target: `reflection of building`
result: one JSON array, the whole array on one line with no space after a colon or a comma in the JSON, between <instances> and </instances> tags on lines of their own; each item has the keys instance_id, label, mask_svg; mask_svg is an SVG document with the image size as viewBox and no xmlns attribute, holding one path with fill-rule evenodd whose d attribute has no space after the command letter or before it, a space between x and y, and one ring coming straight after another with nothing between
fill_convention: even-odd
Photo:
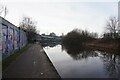
<instances>
[{"instance_id":1,"label":"reflection of building","mask_svg":"<svg viewBox=\"0 0 120 80\"><path fill-rule=\"evenodd\" d=\"M1 35L0 40L0 48L2 49L1 53L2 51L2 57L5 58L8 56L14 51L21 48L21 47L26 46L24 45L28 42L27 41L26 33L22 30L14 25L8 21L1 17L0 18L1 22L0 20L0 29L1 27L0 32L0 37Z\"/></svg>"}]
</instances>

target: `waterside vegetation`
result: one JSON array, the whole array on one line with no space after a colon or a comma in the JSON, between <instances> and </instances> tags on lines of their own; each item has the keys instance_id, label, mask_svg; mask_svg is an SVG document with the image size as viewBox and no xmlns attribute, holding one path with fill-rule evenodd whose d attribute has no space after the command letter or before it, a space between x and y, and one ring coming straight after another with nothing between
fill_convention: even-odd
<instances>
[{"instance_id":1,"label":"waterside vegetation","mask_svg":"<svg viewBox=\"0 0 120 80\"><path fill-rule=\"evenodd\" d=\"M64 36L63 35L62 41L62 45L69 46L69 47L71 46L72 48L77 47L85 47L94 48L99 50L110 51L114 51L119 52L120 44L120 25L119 27L118 22L116 18L114 17L110 17L109 21L107 22L106 27L105 26L107 32L105 33L103 33L102 37L98 37L98 34L96 33L91 32L93 33L91 33L88 31L87 30L75 29L71 31Z\"/></svg>"}]
</instances>

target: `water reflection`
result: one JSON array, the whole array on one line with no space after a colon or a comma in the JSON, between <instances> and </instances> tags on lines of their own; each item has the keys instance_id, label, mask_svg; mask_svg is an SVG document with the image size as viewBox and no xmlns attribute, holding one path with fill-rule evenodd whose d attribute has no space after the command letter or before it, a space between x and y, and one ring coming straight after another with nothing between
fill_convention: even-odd
<instances>
[{"instance_id":1,"label":"water reflection","mask_svg":"<svg viewBox=\"0 0 120 80\"><path fill-rule=\"evenodd\" d=\"M57 45L62 44L59 42L44 42L40 44L43 46L41 47L55 47Z\"/></svg>"},{"instance_id":2,"label":"water reflection","mask_svg":"<svg viewBox=\"0 0 120 80\"><path fill-rule=\"evenodd\" d=\"M110 54L109 52L109 54L105 52L101 52L102 56L103 55L101 58L103 61L104 67L106 71L106 74L110 74L108 75L112 77L119 78L120 80L120 56L115 54Z\"/></svg>"},{"instance_id":3,"label":"water reflection","mask_svg":"<svg viewBox=\"0 0 120 80\"><path fill-rule=\"evenodd\" d=\"M77 60L81 59L85 59L89 57L94 57L98 56L97 52L96 52L92 49L91 49L84 47L77 47L75 46L73 47L62 45L62 50L65 50L73 59Z\"/></svg>"},{"instance_id":4,"label":"water reflection","mask_svg":"<svg viewBox=\"0 0 120 80\"><path fill-rule=\"evenodd\" d=\"M94 49L87 48L82 46L78 47L74 46L74 47L66 45L62 45L62 48L61 48L63 52L64 50L75 60L77 60L86 59L90 57L98 57L102 60L104 67L104 68L106 75L110 75L108 76L114 78L119 78L120 80L120 55L116 54L119 52L113 53L109 53L104 51L103 53L103 51L99 51Z\"/></svg>"}]
</instances>

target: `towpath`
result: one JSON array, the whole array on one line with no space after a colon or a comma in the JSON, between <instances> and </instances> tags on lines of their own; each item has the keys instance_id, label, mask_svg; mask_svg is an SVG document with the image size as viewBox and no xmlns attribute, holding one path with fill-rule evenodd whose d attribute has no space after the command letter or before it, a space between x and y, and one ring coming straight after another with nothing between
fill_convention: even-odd
<instances>
[{"instance_id":1,"label":"towpath","mask_svg":"<svg viewBox=\"0 0 120 80\"><path fill-rule=\"evenodd\" d=\"M60 78L60 77L54 67L44 51L42 47L38 44L32 44L32 45L29 49L24 52L18 57L17 58L17 59L10 64L4 72L3 74L3 78Z\"/></svg>"}]
</instances>

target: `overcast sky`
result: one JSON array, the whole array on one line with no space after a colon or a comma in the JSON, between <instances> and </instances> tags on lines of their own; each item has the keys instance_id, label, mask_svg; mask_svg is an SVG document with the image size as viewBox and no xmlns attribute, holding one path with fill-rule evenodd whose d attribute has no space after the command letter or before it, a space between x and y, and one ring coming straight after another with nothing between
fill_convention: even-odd
<instances>
[{"instance_id":1,"label":"overcast sky","mask_svg":"<svg viewBox=\"0 0 120 80\"><path fill-rule=\"evenodd\" d=\"M50 32L54 32L59 35L62 33L66 34L68 32L74 29L75 28L82 29L86 29L90 31L91 32L96 32L100 33L104 32L104 29L106 21L110 16L117 16L118 14L118 0L101 0L101 2L98 0L61 0L25 0L5 0L1 0L0 3L1 4L3 5L7 5L9 11L6 17L6 19L16 25L19 25L20 20L21 20L23 15L31 17L33 20L37 21L37 30L39 30L41 35L43 33L49 34Z\"/></svg>"}]
</instances>

